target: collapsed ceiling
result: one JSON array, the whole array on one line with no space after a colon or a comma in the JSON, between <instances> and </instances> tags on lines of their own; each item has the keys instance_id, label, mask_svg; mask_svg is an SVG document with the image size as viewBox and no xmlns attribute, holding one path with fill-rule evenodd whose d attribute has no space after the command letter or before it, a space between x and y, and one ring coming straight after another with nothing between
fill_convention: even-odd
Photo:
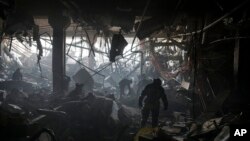
<instances>
[{"instance_id":1,"label":"collapsed ceiling","mask_svg":"<svg viewBox=\"0 0 250 141\"><path fill-rule=\"evenodd\" d=\"M192 112L193 119L205 117L205 120L214 116L218 113L223 115L224 108L233 111L249 113L249 102L247 97L249 93L249 84L245 83L249 81L246 76L249 72L248 65L248 53L246 49L249 45L250 32L249 0L226 1L222 0L100 0L0 0L0 39L1 43L0 56L0 89L9 92L14 88L21 89L32 98L34 93L44 94L48 100L52 100L53 105L58 103L48 95L52 93L61 98L71 88L76 86L70 83L72 77L77 88L85 86L87 91L92 91L96 94L108 96L108 101L104 97L94 104L95 96L90 94L84 102L93 103L90 108L80 101L67 103L59 108L64 109L72 115L78 117L78 112L69 110L80 108L89 109L83 112L82 118L92 121L92 116L85 116L93 111L97 113L94 117L98 119L100 113L109 115L111 111L101 112L106 102L109 108L119 93L119 82L125 78L132 78L134 93L124 99L118 99L123 103L137 108L138 98L144 87L140 82L147 78L161 78L169 99L170 107L168 111L173 112L179 111ZM9 80L13 70L19 67L23 69L24 81ZM58 107L51 110L38 110L42 113L57 114ZM42 89L34 88L32 82L39 85ZM106 95L108 90L114 97ZM97 123L89 122L98 128ZM106 131L106 124L101 124L104 129ZM104 118L100 123L107 123ZM45 100L37 104L48 102Z\"/></svg>"},{"instance_id":2,"label":"collapsed ceiling","mask_svg":"<svg viewBox=\"0 0 250 141\"><path fill-rule=\"evenodd\" d=\"M130 51L135 56L141 56L140 60L133 60L139 61L132 70L121 77L128 76L141 66L141 74L143 71L144 62L150 60L154 67L158 70L161 77L167 80L177 77L180 73L184 74L200 68L203 70L195 73L207 76L213 76L213 70L220 70L220 64L216 62L224 62L223 69L232 67L231 61L225 61L226 57L232 60L233 46L226 49L223 47L218 48L217 46L225 46L237 39L247 39L249 28L249 4L248 0L231 1L219 0L208 0L204 1L194 0L159 0L155 1L151 0L129 0L125 1L119 0L104 0L100 1L94 0L57 0L53 1L49 0L24 0L20 1L10 0L0 0L1 31L2 39L8 39L10 42L9 52L11 49L13 37L21 43L24 39L31 45L33 45L32 40L36 42L36 46L39 52L37 58L39 63L43 55L44 50L52 50L41 46L51 40L50 45L52 45L51 37L53 33L56 33L57 24L64 23L67 37L72 37L72 42L67 44L66 55L86 68L95 74L105 77L101 72L107 68L110 64L99 67L95 70L88 67L73 57L68 55L74 38L82 38L79 42L86 41L88 44L89 54L102 53L109 57L110 62L115 62L119 60L115 57L121 55L129 61L134 59L131 56L127 58L128 54L122 50ZM106 49L97 49L94 44L98 41L101 44L103 38ZM116 63L115 66L123 66L125 69L127 64L125 60L123 63ZM222 78L227 78L232 72L224 73ZM132 49L124 49L128 45ZM66 17L68 18L62 19L56 17ZM212 67L207 69L206 65ZM117 42L111 39L116 39L117 36ZM78 43L78 47L83 48ZM214 58L219 59L214 62ZM127 42L128 38L132 41ZM191 78L185 80L191 81ZM216 82L216 78L212 81ZM149 60L148 56L151 56Z\"/></svg>"},{"instance_id":3,"label":"collapsed ceiling","mask_svg":"<svg viewBox=\"0 0 250 141\"><path fill-rule=\"evenodd\" d=\"M105 32L114 27L120 27L125 34L133 33L137 30L135 22L139 22L144 19L141 29L137 35L141 39L150 36L153 32L162 30L165 35L164 37L180 33L191 32L195 29L202 29L199 27L195 27L196 17L200 20L206 16L207 18L206 24L208 25L214 21L225 15L232 16L233 12L234 12L242 7L247 7L247 1L224 1L220 0L214 1L203 1L193 0L189 1L185 0L173 1L159 0L155 1L149 0L146 1L142 0L133 1L133 0L124 1L120 0L105 0L101 1L93 0L89 1L73 0L59 0L55 1L45 0L39 0L35 1L29 0L16 1L12 0L2 0L0 4L2 8L1 13L1 17L6 20L5 30L6 34L13 34L13 32L18 32L18 30L27 30L31 29L34 22L32 17L36 19L42 18L46 19L54 13L59 12L63 12L63 14L71 17L74 23L80 24L80 26L92 28L93 29L99 31L101 30ZM43 25L43 20L39 20L38 25L47 26L49 25ZM240 18L234 17L234 22Z\"/></svg>"}]
</instances>

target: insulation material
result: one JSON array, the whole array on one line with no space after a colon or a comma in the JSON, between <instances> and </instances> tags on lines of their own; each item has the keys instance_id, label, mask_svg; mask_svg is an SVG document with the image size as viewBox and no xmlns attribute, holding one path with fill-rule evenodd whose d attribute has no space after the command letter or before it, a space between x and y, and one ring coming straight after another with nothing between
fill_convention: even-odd
<instances>
[{"instance_id":1,"label":"insulation material","mask_svg":"<svg viewBox=\"0 0 250 141\"><path fill-rule=\"evenodd\" d=\"M185 81L182 81L181 84L181 86L187 90L189 89L190 83Z\"/></svg>"}]
</instances>

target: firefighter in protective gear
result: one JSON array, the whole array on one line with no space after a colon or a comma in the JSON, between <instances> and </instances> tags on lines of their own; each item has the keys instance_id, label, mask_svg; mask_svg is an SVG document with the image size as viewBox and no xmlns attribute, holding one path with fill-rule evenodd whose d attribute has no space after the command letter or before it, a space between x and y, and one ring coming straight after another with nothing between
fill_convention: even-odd
<instances>
[{"instance_id":1,"label":"firefighter in protective gear","mask_svg":"<svg viewBox=\"0 0 250 141\"><path fill-rule=\"evenodd\" d=\"M164 104L164 110L167 110L168 106L168 103L167 98L165 94L164 89L161 85L161 83L162 83L160 79L154 79L153 83L147 85L142 92L140 97L139 98L139 107L142 108L141 112L142 114L141 127L144 127L151 112L152 116L152 127L157 127L158 125L158 119L160 107L160 100L161 98ZM143 100L144 100L144 104L143 105ZM144 99L145 98L145 101Z\"/></svg>"}]
</instances>

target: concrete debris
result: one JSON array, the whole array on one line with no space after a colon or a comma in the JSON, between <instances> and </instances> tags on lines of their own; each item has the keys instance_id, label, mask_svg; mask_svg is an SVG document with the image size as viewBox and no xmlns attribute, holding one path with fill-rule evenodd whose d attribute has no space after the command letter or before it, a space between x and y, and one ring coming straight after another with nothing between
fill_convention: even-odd
<instances>
[{"instance_id":1,"label":"concrete debris","mask_svg":"<svg viewBox=\"0 0 250 141\"><path fill-rule=\"evenodd\" d=\"M119 120L118 116L118 112L119 108L117 103L114 101L113 100L112 111L111 115L110 115L113 120L118 121Z\"/></svg>"},{"instance_id":2,"label":"concrete debris","mask_svg":"<svg viewBox=\"0 0 250 141\"><path fill-rule=\"evenodd\" d=\"M177 140L173 138L173 136L166 134L164 130L161 129L163 128L144 128L140 129L136 136L134 140L137 141L166 141L164 140L171 141L177 141Z\"/></svg>"},{"instance_id":3,"label":"concrete debris","mask_svg":"<svg viewBox=\"0 0 250 141\"><path fill-rule=\"evenodd\" d=\"M119 110L118 113L119 120L120 120L122 124L127 124L129 125L134 123L135 124L134 122L137 121L139 121L139 116L140 118L139 111L139 110L135 108L130 107L123 105L121 105Z\"/></svg>"},{"instance_id":4,"label":"concrete debris","mask_svg":"<svg viewBox=\"0 0 250 141\"><path fill-rule=\"evenodd\" d=\"M67 115L66 112L53 110L43 109L38 109L38 111L37 109L38 113L50 116L52 116L65 117Z\"/></svg>"},{"instance_id":5,"label":"concrete debris","mask_svg":"<svg viewBox=\"0 0 250 141\"><path fill-rule=\"evenodd\" d=\"M11 81L4 81L0 82L0 90L12 91L10 90L15 89L19 89L23 91L23 92L32 93L36 90L37 86L34 84L29 82L23 81L13 81L9 80Z\"/></svg>"},{"instance_id":6,"label":"concrete debris","mask_svg":"<svg viewBox=\"0 0 250 141\"><path fill-rule=\"evenodd\" d=\"M61 96L51 95L48 88L41 88L31 82L7 80L0 82L1 95L0 112L1 116L0 121L1 128L6 129L3 133L9 136L16 136L17 138L28 135L36 137L40 132L39 138L44 138L44 133L40 133L42 127L47 127L53 130L55 137L59 140L78 140L83 139L95 141L103 140L111 141L114 139L125 141L129 138L139 141L144 141L149 140L156 141L160 140L187 141L192 141L196 139L201 139L208 138L215 141L224 140L228 140L229 134L228 123L234 121L241 116L229 115L210 119L203 122L190 121L189 113L178 107L185 102L189 103L190 101L184 98L180 102L180 97L184 97L189 95L189 90L185 89L178 89L182 86L179 84L165 85L164 89L168 96L170 110L159 117L171 114L172 118L160 119L158 128L143 128L139 131L141 118L140 111L137 107L130 107L134 102L137 106L136 94L127 98L119 99L115 93L120 91L114 87L119 83L113 81L113 86L106 87L99 91L93 91L94 81L90 74L85 69L80 69L72 78L79 83L67 96ZM10 131L13 126L9 126L10 122L14 122L28 130L18 131L19 135L15 135L14 131ZM87 93L81 89L86 87L91 88L91 92ZM9 122L9 116L14 114ZM130 89L134 89L133 84ZM71 97L71 93L76 93ZM38 127L33 125L40 125ZM123 102L127 100L128 102Z\"/></svg>"},{"instance_id":7,"label":"concrete debris","mask_svg":"<svg viewBox=\"0 0 250 141\"><path fill-rule=\"evenodd\" d=\"M167 127L165 126L161 128L166 134L177 134L181 132L181 128L179 127Z\"/></svg>"},{"instance_id":8,"label":"concrete debris","mask_svg":"<svg viewBox=\"0 0 250 141\"><path fill-rule=\"evenodd\" d=\"M96 96L93 94L89 94L89 95L77 101L69 101L66 99L59 100L57 101L53 101L54 105L52 106L56 108L51 108L49 103L46 102L46 96L42 99L29 99L33 96L27 98L31 101L28 102L37 101L48 104L42 104L39 106L40 108L29 107L29 109L27 105L23 105L21 101L17 101L17 105L12 104L4 104L9 101L4 101L1 105L1 111L8 111L11 113L19 114L21 116L26 120L27 127L30 125L38 124L42 127L49 127L54 130L55 134L64 136L58 137L60 141L61 140L65 139L65 136L73 138L76 140L79 139L86 138L89 140L102 140L105 138L120 138L128 127L129 126L135 124L135 120L139 120L139 113L136 109L128 107L117 102L113 99L108 98L100 96ZM9 118L4 118L1 113L1 124L7 124L6 120ZM102 136L98 137L94 136L94 132L99 134ZM12 127L7 125L2 128L4 129ZM19 132L23 135L27 135L28 133ZM19 107L20 104L25 110ZM38 131L38 128L33 131ZM70 135L66 134L67 131ZM45 105L42 108L41 105ZM62 121L65 124L61 124ZM55 118L57 120L55 123Z\"/></svg>"},{"instance_id":9,"label":"concrete debris","mask_svg":"<svg viewBox=\"0 0 250 141\"><path fill-rule=\"evenodd\" d=\"M219 118L211 119L207 121L204 123L203 122L202 130L205 132L212 130L213 130L217 129L220 124L220 123L222 119L222 117Z\"/></svg>"},{"instance_id":10,"label":"concrete debris","mask_svg":"<svg viewBox=\"0 0 250 141\"><path fill-rule=\"evenodd\" d=\"M194 1L172 0L162 0L158 1L146 0L100 0L0 0L0 140L7 141L43 140L74 141L204 141L229 141L230 127L234 125L250 123L249 85L248 74L249 58L250 18L249 8L250 0L227 1L217 0Z\"/></svg>"},{"instance_id":11,"label":"concrete debris","mask_svg":"<svg viewBox=\"0 0 250 141\"><path fill-rule=\"evenodd\" d=\"M94 81L92 77L89 73L89 72L82 68L83 69L80 69L73 77L73 81L74 79L75 83L84 84L84 89L87 93L89 91L91 92L93 91L94 83Z\"/></svg>"}]
</instances>

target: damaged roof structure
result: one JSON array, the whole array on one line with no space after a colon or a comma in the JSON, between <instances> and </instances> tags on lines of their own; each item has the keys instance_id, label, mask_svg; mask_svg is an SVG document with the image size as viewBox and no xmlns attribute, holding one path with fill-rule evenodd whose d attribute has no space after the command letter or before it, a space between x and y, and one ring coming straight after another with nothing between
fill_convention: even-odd
<instances>
[{"instance_id":1,"label":"damaged roof structure","mask_svg":"<svg viewBox=\"0 0 250 141\"><path fill-rule=\"evenodd\" d=\"M0 140L43 140L45 135L51 140L75 141L80 140L97 141L160 140L186 140L191 141L200 139L209 140L229 140L229 125L234 124L249 124L249 106L248 54L250 22L249 10L250 4L249 0L226 1L225 0L102 0L0 0L0 39L1 43L0 56ZM156 78L160 78L169 102L168 110L159 115L159 125L158 129L146 128L140 128L140 110L138 106L138 99L144 88ZM127 88L121 88L121 80L128 80Z\"/></svg>"}]
</instances>

